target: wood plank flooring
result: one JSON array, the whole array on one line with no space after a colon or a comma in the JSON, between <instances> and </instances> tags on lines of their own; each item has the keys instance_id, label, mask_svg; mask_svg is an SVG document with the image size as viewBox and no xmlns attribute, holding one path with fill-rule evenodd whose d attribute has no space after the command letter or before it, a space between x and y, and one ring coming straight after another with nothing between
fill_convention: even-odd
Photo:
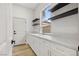
<instances>
[{"instance_id":1,"label":"wood plank flooring","mask_svg":"<svg viewBox=\"0 0 79 59\"><path fill-rule=\"evenodd\" d=\"M27 45L25 44L21 44L23 45L14 46L12 52L13 56L36 56L36 55L27 43Z\"/></svg>"}]
</instances>

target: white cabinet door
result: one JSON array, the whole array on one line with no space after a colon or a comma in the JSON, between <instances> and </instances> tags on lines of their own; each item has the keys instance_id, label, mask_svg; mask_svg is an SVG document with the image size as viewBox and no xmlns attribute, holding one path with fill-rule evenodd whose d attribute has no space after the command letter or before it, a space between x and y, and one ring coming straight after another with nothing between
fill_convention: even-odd
<instances>
[{"instance_id":1,"label":"white cabinet door","mask_svg":"<svg viewBox=\"0 0 79 59\"><path fill-rule=\"evenodd\" d=\"M32 49L34 45L34 37L30 35L28 41L29 39L29 44L31 47Z\"/></svg>"},{"instance_id":2,"label":"white cabinet door","mask_svg":"<svg viewBox=\"0 0 79 59\"><path fill-rule=\"evenodd\" d=\"M27 44L29 44L29 39L30 35L28 34L27 33L26 40Z\"/></svg>"},{"instance_id":3,"label":"white cabinet door","mask_svg":"<svg viewBox=\"0 0 79 59\"><path fill-rule=\"evenodd\" d=\"M28 40L31 47L36 54L36 55L41 56L48 56L49 55L49 51L48 42L44 40L41 38L30 35L29 38L29 40Z\"/></svg>"},{"instance_id":4,"label":"white cabinet door","mask_svg":"<svg viewBox=\"0 0 79 59\"><path fill-rule=\"evenodd\" d=\"M49 44L42 39L40 39L39 51L39 55L42 56L49 56L49 47L45 44Z\"/></svg>"},{"instance_id":5,"label":"white cabinet door","mask_svg":"<svg viewBox=\"0 0 79 59\"><path fill-rule=\"evenodd\" d=\"M32 35L29 35L27 38L28 43L33 50L36 54L37 55L39 55L39 50L38 52L39 46L39 38L36 37Z\"/></svg>"},{"instance_id":6,"label":"white cabinet door","mask_svg":"<svg viewBox=\"0 0 79 59\"><path fill-rule=\"evenodd\" d=\"M59 51L61 50L56 49L53 45L53 49L52 47L50 51L51 54L49 55L54 56L64 56L66 54L61 54L63 53Z\"/></svg>"},{"instance_id":7,"label":"white cabinet door","mask_svg":"<svg viewBox=\"0 0 79 59\"><path fill-rule=\"evenodd\" d=\"M29 37L28 42L33 50L36 54L36 55L41 56L50 56L48 55L53 56L75 56L76 55L76 51L72 49L66 47L62 45L58 44L54 42L50 42L46 40L45 40L42 38L37 37L32 35L29 35L31 36L27 36Z\"/></svg>"},{"instance_id":8,"label":"white cabinet door","mask_svg":"<svg viewBox=\"0 0 79 59\"><path fill-rule=\"evenodd\" d=\"M35 37L34 38L34 50L37 55L39 55L39 38Z\"/></svg>"},{"instance_id":9,"label":"white cabinet door","mask_svg":"<svg viewBox=\"0 0 79 59\"><path fill-rule=\"evenodd\" d=\"M32 43L30 43L31 39L31 37L28 33L27 38L26 40L29 45Z\"/></svg>"}]
</instances>

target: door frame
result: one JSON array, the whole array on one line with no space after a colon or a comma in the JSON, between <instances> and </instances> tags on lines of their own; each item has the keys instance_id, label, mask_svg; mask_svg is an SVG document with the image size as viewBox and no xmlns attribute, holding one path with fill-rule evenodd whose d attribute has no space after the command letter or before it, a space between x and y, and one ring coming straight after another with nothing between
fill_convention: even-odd
<instances>
[{"instance_id":1,"label":"door frame","mask_svg":"<svg viewBox=\"0 0 79 59\"><path fill-rule=\"evenodd\" d=\"M20 19L25 20L25 28L26 26L25 31L25 35L27 33L26 30L27 26L26 25L27 23L26 18L17 17L13 17L13 34L14 32L14 19ZM14 39L14 33L13 35L13 41ZM25 37L26 39L26 36ZM13 45L14 47L14 44Z\"/></svg>"}]
</instances>

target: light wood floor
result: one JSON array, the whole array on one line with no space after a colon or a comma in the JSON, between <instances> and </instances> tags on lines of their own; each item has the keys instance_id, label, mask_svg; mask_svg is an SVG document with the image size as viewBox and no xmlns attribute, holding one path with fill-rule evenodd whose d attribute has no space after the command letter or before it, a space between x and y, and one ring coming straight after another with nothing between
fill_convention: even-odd
<instances>
[{"instance_id":1,"label":"light wood floor","mask_svg":"<svg viewBox=\"0 0 79 59\"><path fill-rule=\"evenodd\" d=\"M13 48L12 52L13 56L36 56L36 55L27 43L27 45L25 44L21 44L23 45L19 45L14 47Z\"/></svg>"}]
</instances>

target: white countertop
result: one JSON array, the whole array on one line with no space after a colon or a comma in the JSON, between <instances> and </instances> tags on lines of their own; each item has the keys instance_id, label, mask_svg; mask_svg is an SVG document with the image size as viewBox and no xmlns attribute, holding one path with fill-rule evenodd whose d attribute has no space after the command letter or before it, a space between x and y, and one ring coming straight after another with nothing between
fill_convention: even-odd
<instances>
[{"instance_id":1,"label":"white countertop","mask_svg":"<svg viewBox=\"0 0 79 59\"><path fill-rule=\"evenodd\" d=\"M77 34L50 34L46 35L40 34L30 34L41 38L44 38L45 40L49 40L53 42L55 42L59 44L63 45L72 49L77 50L79 43L79 39L77 38L79 38Z\"/></svg>"}]
</instances>

